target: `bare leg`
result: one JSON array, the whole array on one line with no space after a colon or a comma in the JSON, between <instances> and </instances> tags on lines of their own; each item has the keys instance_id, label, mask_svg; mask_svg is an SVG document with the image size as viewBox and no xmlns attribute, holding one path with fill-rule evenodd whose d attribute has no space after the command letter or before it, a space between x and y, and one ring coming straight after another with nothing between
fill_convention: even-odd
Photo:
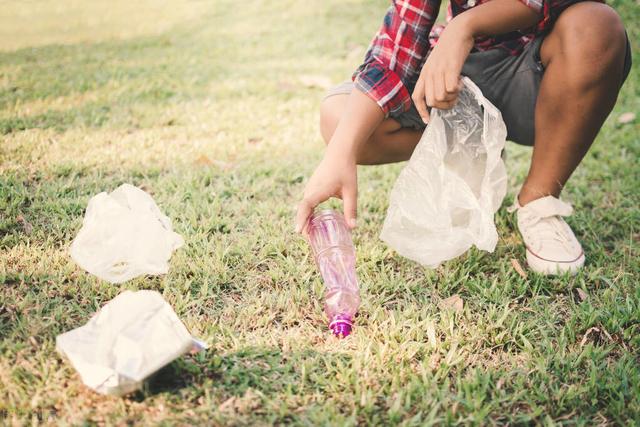
<instances>
[{"instance_id":1,"label":"bare leg","mask_svg":"<svg viewBox=\"0 0 640 427\"><path fill-rule=\"evenodd\" d=\"M396 120L390 118L384 120L377 128L358 154L358 164L365 165L383 164L403 161L409 159L422 134L422 131L402 128ZM335 95L328 98L322 103L321 112L320 128L325 143L329 143L345 108L348 95Z\"/></svg>"},{"instance_id":2,"label":"bare leg","mask_svg":"<svg viewBox=\"0 0 640 427\"><path fill-rule=\"evenodd\" d=\"M569 7L559 17L552 31L545 39L541 48L541 59L545 68L535 112L535 142L529 174L519 194L519 200L522 205L544 196L551 195L558 197L563 187L588 150L615 103L622 83L626 41L623 24L615 11L606 5L592 2L583 2Z\"/></svg>"}]
</instances>

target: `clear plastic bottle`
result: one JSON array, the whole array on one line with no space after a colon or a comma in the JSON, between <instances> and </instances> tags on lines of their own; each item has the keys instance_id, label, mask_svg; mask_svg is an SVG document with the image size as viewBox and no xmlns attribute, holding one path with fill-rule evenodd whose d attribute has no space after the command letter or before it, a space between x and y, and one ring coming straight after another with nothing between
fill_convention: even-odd
<instances>
[{"instance_id":1,"label":"clear plastic bottle","mask_svg":"<svg viewBox=\"0 0 640 427\"><path fill-rule=\"evenodd\" d=\"M318 267L325 283L325 311L330 323L329 327L336 336L346 337L352 332L353 318L357 311L360 303L359 291L355 268L355 251L350 231L342 214L333 210L323 210L314 213L309 220L308 229L308 238Z\"/></svg>"}]
</instances>

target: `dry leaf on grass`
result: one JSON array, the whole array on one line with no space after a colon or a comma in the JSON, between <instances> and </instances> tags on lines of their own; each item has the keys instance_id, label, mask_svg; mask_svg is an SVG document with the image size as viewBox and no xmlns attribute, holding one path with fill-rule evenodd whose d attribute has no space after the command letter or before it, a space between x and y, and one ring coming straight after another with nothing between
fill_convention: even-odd
<instances>
[{"instance_id":1,"label":"dry leaf on grass","mask_svg":"<svg viewBox=\"0 0 640 427\"><path fill-rule=\"evenodd\" d=\"M207 166L213 165L213 162L205 155L200 155L195 161L194 163L198 165Z\"/></svg>"},{"instance_id":2,"label":"dry leaf on grass","mask_svg":"<svg viewBox=\"0 0 640 427\"><path fill-rule=\"evenodd\" d=\"M618 119L618 123L623 124L625 124L630 123L634 121L636 117L636 114L632 112L627 112L622 114L621 114Z\"/></svg>"},{"instance_id":3,"label":"dry leaf on grass","mask_svg":"<svg viewBox=\"0 0 640 427\"><path fill-rule=\"evenodd\" d=\"M194 163L197 165L202 166L216 166L224 170L229 170L233 166L229 163L217 160L213 160L203 154L204 155L201 155L196 159Z\"/></svg>"},{"instance_id":4,"label":"dry leaf on grass","mask_svg":"<svg viewBox=\"0 0 640 427\"><path fill-rule=\"evenodd\" d=\"M589 328L584 335L582 341L581 339L580 347L583 347L586 343L588 339L590 333L594 331L599 331L599 329L594 327L590 328Z\"/></svg>"},{"instance_id":5,"label":"dry leaf on grass","mask_svg":"<svg viewBox=\"0 0 640 427\"><path fill-rule=\"evenodd\" d=\"M576 291L581 301L585 301L588 297L588 294L581 289L580 288L576 288Z\"/></svg>"},{"instance_id":6,"label":"dry leaf on grass","mask_svg":"<svg viewBox=\"0 0 640 427\"><path fill-rule=\"evenodd\" d=\"M462 312L464 305L463 299L457 294L452 296L441 301L440 304L441 308L450 309L454 310L456 312Z\"/></svg>"},{"instance_id":7,"label":"dry leaf on grass","mask_svg":"<svg viewBox=\"0 0 640 427\"><path fill-rule=\"evenodd\" d=\"M591 334L594 333L596 334L596 338L600 338L602 334L603 335L610 341L614 341L610 334L603 328L602 329L597 327L590 327L585 333L582 340L581 339L580 347L583 347L587 342Z\"/></svg>"},{"instance_id":8,"label":"dry leaf on grass","mask_svg":"<svg viewBox=\"0 0 640 427\"><path fill-rule=\"evenodd\" d=\"M242 397L238 397L232 396L220 405L217 409L221 412L234 412L242 414L248 413L260 407L262 403L262 399L260 394L250 388L248 388Z\"/></svg>"},{"instance_id":9,"label":"dry leaf on grass","mask_svg":"<svg viewBox=\"0 0 640 427\"><path fill-rule=\"evenodd\" d=\"M292 83L288 81L279 81L277 84L278 89L282 90L283 91L291 91L296 89L296 86Z\"/></svg>"},{"instance_id":10,"label":"dry leaf on grass","mask_svg":"<svg viewBox=\"0 0 640 427\"><path fill-rule=\"evenodd\" d=\"M22 226L24 233L28 235L32 233L33 229L33 227L22 215L18 215L16 219L17 222L22 225Z\"/></svg>"},{"instance_id":11,"label":"dry leaf on grass","mask_svg":"<svg viewBox=\"0 0 640 427\"><path fill-rule=\"evenodd\" d=\"M319 75L301 75L299 78L300 82L305 86L309 88L314 88L327 89L331 87L332 85L331 79L325 76Z\"/></svg>"},{"instance_id":12,"label":"dry leaf on grass","mask_svg":"<svg viewBox=\"0 0 640 427\"><path fill-rule=\"evenodd\" d=\"M437 344L437 339L435 331L435 327L432 321L431 321L426 325L426 330L428 338L430 345L432 348L436 348L438 343Z\"/></svg>"},{"instance_id":13,"label":"dry leaf on grass","mask_svg":"<svg viewBox=\"0 0 640 427\"><path fill-rule=\"evenodd\" d=\"M527 274L517 259L513 258L512 257L511 262L511 263L514 269L523 279L527 279Z\"/></svg>"},{"instance_id":14,"label":"dry leaf on grass","mask_svg":"<svg viewBox=\"0 0 640 427\"><path fill-rule=\"evenodd\" d=\"M459 401L457 399L453 404L451 408L451 413L454 415L456 415L459 405Z\"/></svg>"},{"instance_id":15,"label":"dry leaf on grass","mask_svg":"<svg viewBox=\"0 0 640 427\"><path fill-rule=\"evenodd\" d=\"M441 356L437 353L435 353L430 356L429 361L429 366L431 370L436 370L439 368L440 364Z\"/></svg>"},{"instance_id":16,"label":"dry leaf on grass","mask_svg":"<svg viewBox=\"0 0 640 427\"><path fill-rule=\"evenodd\" d=\"M235 402L237 398L233 396L228 399L218 406L218 410L221 412L233 412L235 409Z\"/></svg>"}]
</instances>

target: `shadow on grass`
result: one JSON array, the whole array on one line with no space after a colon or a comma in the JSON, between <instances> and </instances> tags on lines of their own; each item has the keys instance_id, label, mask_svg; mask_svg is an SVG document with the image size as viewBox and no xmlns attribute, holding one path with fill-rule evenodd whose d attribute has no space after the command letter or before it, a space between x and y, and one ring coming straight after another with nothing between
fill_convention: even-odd
<instances>
[{"instance_id":1,"label":"shadow on grass","mask_svg":"<svg viewBox=\"0 0 640 427\"><path fill-rule=\"evenodd\" d=\"M318 381L332 365L351 365L351 355L336 353L320 353L310 348L302 351L284 352L278 347L248 347L239 351L219 356L210 350L180 358L159 371L146 382L142 390L130 396L133 400L142 401L152 396L162 393L179 394L182 390L194 387L199 388L207 386L221 394L229 396L239 396L251 389L260 393L266 398L272 397L286 390L294 394L301 392L305 385L313 384L321 392L323 381ZM307 378L313 378L313 381L307 382Z\"/></svg>"}]
</instances>

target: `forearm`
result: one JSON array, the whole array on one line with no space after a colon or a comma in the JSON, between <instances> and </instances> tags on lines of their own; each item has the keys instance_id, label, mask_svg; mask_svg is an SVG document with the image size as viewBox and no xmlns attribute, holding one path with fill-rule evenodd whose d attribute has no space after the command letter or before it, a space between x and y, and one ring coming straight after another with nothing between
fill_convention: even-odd
<instances>
[{"instance_id":1,"label":"forearm","mask_svg":"<svg viewBox=\"0 0 640 427\"><path fill-rule=\"evenodd\" d=\"M463 30L472 37L487 36L494 36L507 33L514 31L530 28L537 24L541 18L541 15L530 7L517 0L493 0L468 10L454 18L450 24ZM450 29L448 25L446 29Z\"/></svg>"},{"instance_id":2,"label":"forearm","mask_svg":"<svg viewBox=\"0 0 640 427\"><path fill-rule=\"evenodd\" d=\"M384 118L384 113L377 103L359 90L356 89L351 92L344 112L329 143L327 154L342 157L347 157L355 161L357 154Z\"/></svg>"},{"instance_id":3,"label":"forearm","mask_svg":"<svg viewBox=\"0 0 640 427\"><path fill-rule=\"evenodd\" d=\"M303 199L298 206L296 217L296 227L297 233L303 231L310 215L317 205L332 197L338 197L343 200L344 208L344 214L347 224L352 228L356 226L357 197L357 168L356 163L358 154L375 129L384 118L384 113L377 103L357 89L351 92L344 112L330 141L325 155L306 185Z\"/></svg>"}]
</instances>

